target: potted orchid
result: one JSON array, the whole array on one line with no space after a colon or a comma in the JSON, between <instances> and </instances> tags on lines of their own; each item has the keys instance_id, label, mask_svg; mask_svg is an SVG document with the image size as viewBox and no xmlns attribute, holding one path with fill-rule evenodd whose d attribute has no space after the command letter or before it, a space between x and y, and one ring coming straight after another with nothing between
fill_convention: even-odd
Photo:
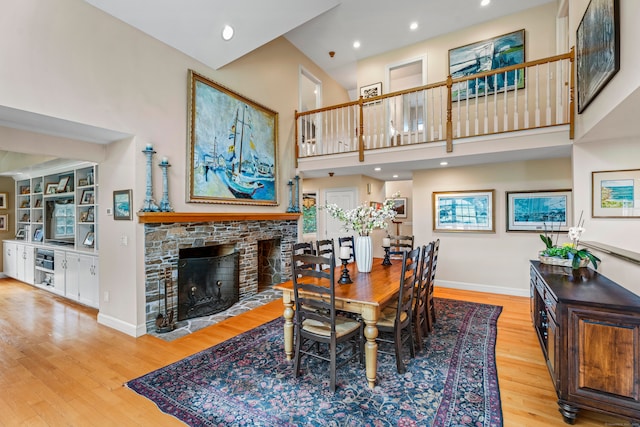
<instances>
[{"instance_id":1,"label":"potted orchid","mask_svg":"<svg viewBox=\"0 0 640 427\"><path fill-rule=\"evenodd\" d=\"M596 270L598 268L598 264L601 260L586 248L578 249L578 245L582 234L587 230L583 227L584 221L581 214L578 226L569 228L568 236L571 241L560 246L557 245L557 233L556 236L556 244L553 240L553 235L548 234L545 226L545 234L541 234L540 237L545 244L546 249L540 252L539 257L541 262L554 265L561 265L570 266L575 269L586 266L591 262Z\"/></svg>"},{"instance_id":2,"label":"potted orchid","mask_svg":"<svg viewBox=\"0 0 640 427\"><path fill-rule=\"evenodd\" d=\"M400 197L398 193L386 200L380 208L364 204L350 210L346 210L334 204L328 204L320 208L326 210L330 216L342 222L344 231L355 231L359 236L356 240L356 263L360 272L371 272L373 254L370 233L376 229L386 229L389 221L394 219L396 215L394 207L394 198Z\"/></svg>"}]
</instances>

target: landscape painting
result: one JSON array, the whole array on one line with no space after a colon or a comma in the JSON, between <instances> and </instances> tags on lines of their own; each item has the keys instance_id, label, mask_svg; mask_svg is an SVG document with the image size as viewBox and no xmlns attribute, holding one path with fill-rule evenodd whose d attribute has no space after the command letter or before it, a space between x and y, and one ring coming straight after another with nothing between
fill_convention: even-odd
<instances>
[{"instance_id":1,"label":"landscape painting","mask_svg":"<svg viewBox=\"0 0 640 427\"><path fill-rule=\"evenodd\" d=\"M189 121L190 125L189 146L189 202L210 203L230 203L272 205L277 205L277 172L276 168L277 150L277 113L246 98L190 70L190 84Z\"/></svg>"},{"instance_id":2,"label":"landscape painting","mask_svg":"<svg viewBox=\"0 0 640 427\"><path fill-rule=\"evenodd\" d=\"M501 68L524 63L525 59L525 34L524 29L453 49L449 50L449 74L454 78L470 77L479 73L488 72ZM519 70L514 70L506 73L506 86L505 82L505 73L500 73L483 78L460 83L454 83L452 90L452 97L454 101L467 97L490 94L496 91L510 90L516 88L520 89L524 87L524 73Z\"/></svg>"},{"instance_id":3,"label":"landscape painting","mask_svg":"<svg viewBox=\"0 0 640 427\"><path fill-rule=\"evenodd\" d=\"M640 170L602 171L592 172L592 190L593 217L640 217L640 184Z\"/></svg>"},{"instance_id":4,"label":"landscape painting","mask_svg":"<svg viewBox=\"0 0 640 427\"><path fill-rule=\"evenodd\" d=\"M571 216L571 190L545 190L547 191L509 192L506 193L507 205L507 231L531 231L535 232L554 231L568 231L570 224Z\"/></svg>"}]
</instances>

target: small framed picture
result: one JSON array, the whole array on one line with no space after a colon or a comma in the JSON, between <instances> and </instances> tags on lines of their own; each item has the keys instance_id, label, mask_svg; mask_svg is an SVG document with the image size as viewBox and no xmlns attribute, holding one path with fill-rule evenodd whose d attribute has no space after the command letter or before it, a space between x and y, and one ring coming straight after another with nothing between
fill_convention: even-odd
<instances>
[{"instance_id":1,"label":"small framed picture","mask_svg":"<svg viewBox=\"0 0 640 427\"><path fill-rule=\"evenodd\" d=\"M24 240L25 236L25 232L24 228L20 228L16 233L16 239L23 240Z\"/></svg>"},{"instance_id":2,"label":"small framed picture","mask_svg":"<svg viewBox=\"0 0 640 427\"><path fill-rule=\"evenodd\" d=\"M131 206L132 194L132 190L121 190L113 192L113 204L114 220L131 220L132 218Z\"/></svg>"},{"instance_id":3,"label":"small framed picture","mask_svg":"<svg viewBox=\"0 0 640 427\"><path fill-rule=\"evenodd\" d=\"M398 198L394 199L394 204L393 208L396 212L396 218L407 218L407 198L406 198L400 197L402 198Z\"/></svg>"},{"instance_id":4,"label":"small framed picture","mask_svg":"<svg viewBox=\"0 0 640 427\"><path fill-rule=\"evenodd\" d=\"M0 209L7 209L7 203L8 193L0 193Z\"/></svg>"},{"instance_id":5,"label":"small framed picture","mask_svg":"<svg viewBox=\"0 0 640 427\"><path fill-rule=\"evenodd\" d=\"M89 222L93 222L95 221L94 214L94 208L92 205L87 211L87 216L86 221Z\"/></svg>"},{"instance_id":6,"label":"small framed picture","mask_svg":"<svg viewBox=\"0 0 640 427\"><path fill-rule=\"evenodd\" d=\"M45 194L54 194L57 192L57 188L58 184L56 183L47 183L46 185Z\"/></svg>"},{"instance_id":7,"label":"small framed picture","mask_svg":"<svg viewBox=\"0 0 640 427\"><path fill-rule=\"evenodd\" d=\"M7 227L9 226L8 219L8 214L3 214L1 215L0 216L0 231L8 231L9 228Z\"/></svg>"},{"instance_id":8,"label":"small framed picture","mask_svg":"<svg viewBox=\"0 0 640 427\"><path fill-rule=\"evenodd\" d=\"M632 169L628 170L592 171L592 217L597 218L640 218L640 169Z\"/></svg>"},{"instance_id":9,"label":"small framed picture","mask_svg":"<svg viewBox=\"0 0 640 427\"><path fill-rule=\"evenodd\" d=\"M87 222L88 215L88 211L82 211L80 214L80 219L79 217L80 222Z\"/></svg>"},{"instance_id":10,"label":"small framed picture","mask_svg":"<svg viewBox=\"0 0 640 427\"><path fill-rule=\"evenodd\" d=\"M43 229L41 228L37 228L34 233L33 240L37 242L42 242L43 238Z\"/></svg>"},{"instance_id":11,"label":"small framed picture","mask_svg":"<svg viewBox=\"0 0 640 427\"><path fill-rule=\"evenodd\" d=\"M69 177L67 176L61 178L57 185L56 190L57 193L63 193L67 191L68 181L69 183Z\"/></svg>"},{"instance_id":12,"label":"small framed picture","mask_svg":"<svg viewBox=\"0 0 640 427\"><path fill-rule=\"evenodd\" d=\"M93 247L94 245L94 233L95 232L91 231L87 233L83 242L83 245L89 247Z\"/></svg>"},{"instance_id":13,"label":"small framed picture","mask_svg":"<svg viewBox=\"0 0 640 427\"><path fill-rule=\"evenodd\" d=\"M369 85L360 87L360 95L364 99L375 97L382 95L382 84L383 83L380 82Z\"/></svg>"},{"instance_id":14,"label":"small framed picture","mask_svg":"<svg viewBox=\"0 0 640 427\"><path fill-rule=\"evenodd\" d=\"M79 179L78 184L80 186L85 186L89 185L89 183L87 179L85 178L83 179Z\"/></svg>"},{"instance_id":15,"label":"small framed picture","mask_svg":"<svg viewBox=\"0 0 640 427\"><path fill-rule=\"evenodd\" d=\"M92 190L84 190L81 199L80 204L92 204L94 200L94 191Z\"/></svg>"}]
</instances>

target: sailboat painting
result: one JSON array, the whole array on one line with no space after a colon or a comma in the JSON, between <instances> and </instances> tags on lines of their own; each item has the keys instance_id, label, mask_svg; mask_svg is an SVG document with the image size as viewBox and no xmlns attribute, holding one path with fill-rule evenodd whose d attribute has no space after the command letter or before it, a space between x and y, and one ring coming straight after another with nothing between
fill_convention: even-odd
<instances>
[{"instance_id":1,"label":"sailboat painting","mask_svg":"<svg viewBox=\"0 0 640 427\"><path fill-rule=\"evenodd\" d=\"M202 203L237 203L246 204L277 205L277 171L276 167L277 153L277 113L242 96L190 70L189 131L189 202Z\"/></svg>"}]
</instances>

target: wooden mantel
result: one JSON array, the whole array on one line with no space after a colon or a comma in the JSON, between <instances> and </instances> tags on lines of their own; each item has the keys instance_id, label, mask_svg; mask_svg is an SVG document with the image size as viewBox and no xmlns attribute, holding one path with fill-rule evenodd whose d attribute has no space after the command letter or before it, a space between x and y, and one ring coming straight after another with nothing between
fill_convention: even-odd
<instances>
[{"instance_id":1,"label":"wooden mantel","mask_svg":"<svg viewBox=\"0 0 640 427\"><path fill-rule=\"evenodd\" d=\"M303 214L299 213L285 213L281 212L277 213L215 213L193 212L138 212L138 223L180 223L203 222L232 221L248 221L271 220L296 220Z\"/></svg>"}]
</instances>

